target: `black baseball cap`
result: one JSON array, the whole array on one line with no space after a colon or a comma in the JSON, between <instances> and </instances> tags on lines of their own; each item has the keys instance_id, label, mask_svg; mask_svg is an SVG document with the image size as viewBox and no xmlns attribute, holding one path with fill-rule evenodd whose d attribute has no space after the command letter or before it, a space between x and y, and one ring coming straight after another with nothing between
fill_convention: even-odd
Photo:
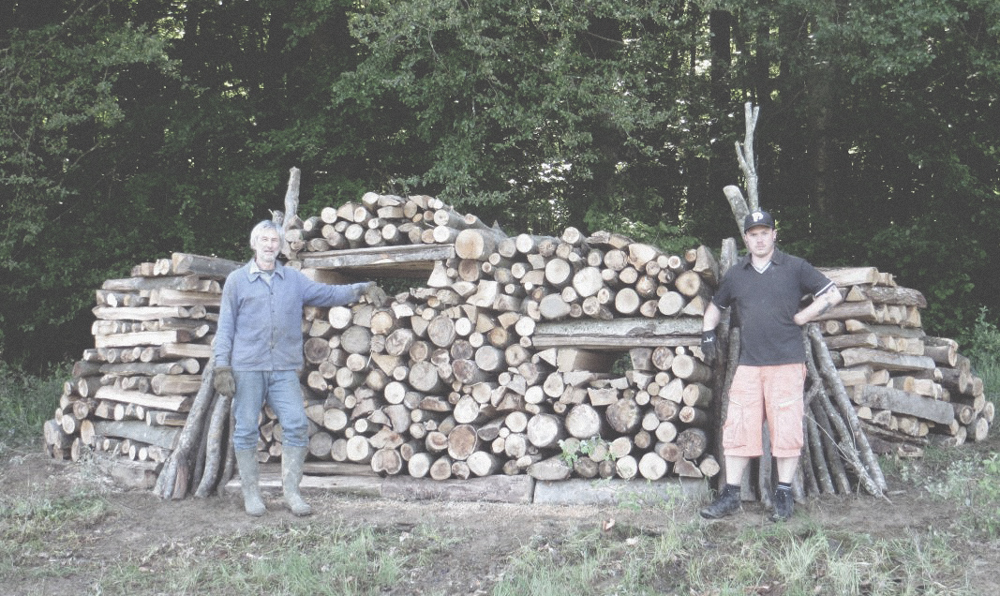
<instances>
[{"instance_id":1,"label":"black baseball cap","mask_svg":"<svg viewBox=\"0 0 1000 596\"><path fill-rule=\"evenodd\" d=\"M751 212L747 215L744 221L744 234L750 229L757 226L766 226L772 229L775 229L775 223L773 217L768 212L760 210Z\"/></svg>"}]
</instances>

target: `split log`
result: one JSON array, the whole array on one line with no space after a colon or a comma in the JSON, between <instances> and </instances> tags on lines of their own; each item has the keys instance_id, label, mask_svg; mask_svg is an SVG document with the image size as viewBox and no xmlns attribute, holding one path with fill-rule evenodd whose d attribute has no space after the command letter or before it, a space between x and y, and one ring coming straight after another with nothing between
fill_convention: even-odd
<instances>
[{"instance_id":1,"label":"split log","mask_svg":"<svg viewBox=\"0 0 1000 596\"><path fill-rule=\"evenodd\" d=\"M194 399L185 425L178 438L177 446L171 454L158 478L154 492L163 499L181 499L185 497L190 485L191 451L200 441L200 437L203 430L203 423L214 394L212 387L214 376L214 357L211 357L206 365L202 374L202 385Z\"/></svg>"},{"instance_id":2,"label":"split log","mask_svg":"<svg viewBox=\"0 0 1000 596\"><path fill-rule=\"evenodd\" d=\"M223 472L225 456L230 447L230 436L228 424L231 404L231 398L219 394L216 399L205 434L206 444L205 464L199 485L195 492L196 497L206 497L216 490L220 476Z\"/></svg>"},{"instance_id":3,"label":"split log","mask_svg":"<svg viewBox=\"0 0 1000 596\"><path fill-rule=\"evenodd\" d=\"M950 424L955 418L955 411L950 403L927 398L921 395L887 387L865 385L858 388L854 395L857 404L874 408L891 410L896 413L916 416L923 419L945 425Z\"/></svg>"}]
</instances>

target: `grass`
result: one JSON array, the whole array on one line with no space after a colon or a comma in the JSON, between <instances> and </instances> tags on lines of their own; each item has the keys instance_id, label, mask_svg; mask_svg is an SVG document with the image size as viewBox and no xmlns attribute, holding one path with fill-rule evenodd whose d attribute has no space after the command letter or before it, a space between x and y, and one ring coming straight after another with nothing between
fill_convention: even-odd
<instances>
[{"instance_id":1,"label":"grass","mask_svg":"<svg viewBox=\"0 0 1000 596\"><path fill-rule=\"evenodd\" d=\"M30 443L41 444L41 429L44 422L52 417L61 396L63 383L71 377L66 367L58 368L46 378L35 377L11 367L0 360L0 457L9 449Z\"/></svg>"},{"instance_id":2,"label":"grass","mask_svg":"<svg viewBox=\"0 0 1000 596\"><path fill-rule=\"evenodd\" d=\"M993 403L995 407L1000 408L1000 329L987 318L989 314L986 308L982 307L967 341L967 345L962 346L961 353L969 357L971 361L975 372L983 381L986 398Z\"/></svg>"},{"instance_id":3,"label":"grass","mask_svg":"<svg viewBox=\"0 0 1000 596\"><path fill-rule=\"evenodd\" d=\"M965 585L963 562L958 560L945 535L919 532L896 540L875 539L866 534L846 535L832 533L810 523L749 528L725 546L713 540L711 526L679 523L676 535L610 535L592 531L571 536L562 542L540 541L526 546L512 556L502 579L490 593L496 596L531 595L547 596L578 595L710 595L780 594L788 596L802 596L820 594L850 595L878 594L905 595L929 594L972 595Z\"/></svg>"},{"instance_id":4,"label":"grass","mask_svg":"<svg viewBox=\"0 0 1000 596\"><path fill-rule=\"evenodd\" d=\"M326 527L311 524L261 528L242 535L210 537L182 547L171 545L154 551L111 570L100 580L103 593L153 594L162 591L173 594L251 594L258 593L344 596L378 594L398 583L412 555L400 548L394 533L370 528Z\"/></svg>"}]
</instances>

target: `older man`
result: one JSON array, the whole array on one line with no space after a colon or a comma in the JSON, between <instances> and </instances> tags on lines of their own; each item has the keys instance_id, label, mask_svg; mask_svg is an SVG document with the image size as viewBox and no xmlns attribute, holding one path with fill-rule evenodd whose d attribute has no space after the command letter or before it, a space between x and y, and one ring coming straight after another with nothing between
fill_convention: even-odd
<instances>
[{"instance_id":1,"label":"older man","mask_svg":"<svg viewBox=\"0 0 1000 596\"><path fill-rule=\"evenodd\" d=\"M726 273L703 316L702 349L708 360L714 360L716 347L714 330L721 318L721 310L736 305L741 332L740 357L731 386L726 420L723 430L723 446L726 469L726 485L711 505L700 512L704 518L715 519L729 515L740 509L740 484L745 469L751 459L762 455L762 430L764 419L768 421L772 454L776 460L779 483L774 495L773 521L781 521L792 515L794 505L791 490L803 442L805 355L801 327L840 302L842 297L834 283L803 259L785 254L776 248L777 231L773 217L765 211L753 211L744 220L744 238L749 254ZM801 299L811 293L815 300L800 310Z\"/></svg>"},{"instance_id":2,"label":"older man","mask_svg":"<svg viewBox=\"0 0 1000 596\"><path fill-rule=\"evenodd\" d=\"M282 246L282 231L274 221L265 220L256 225L249 236L254 258L227 277L223 290L217 333L214 342L215 368L214 388L221 394L233 397L234 443L246 513L259 517L267 511L259 489L257 452L260 410L265 401L275 413L282 428L282 487L286 503L295 516L309 515L312 511L299 492L306 454L308 421L305 413L299 375L304 364L301 322L304 305L337 306L359 301L363 297L380 307L385 300L385 293L373 282L342 285L328 285L311 281L297 270L283 266L277 259Z\"/></svg>"}]
</instances>

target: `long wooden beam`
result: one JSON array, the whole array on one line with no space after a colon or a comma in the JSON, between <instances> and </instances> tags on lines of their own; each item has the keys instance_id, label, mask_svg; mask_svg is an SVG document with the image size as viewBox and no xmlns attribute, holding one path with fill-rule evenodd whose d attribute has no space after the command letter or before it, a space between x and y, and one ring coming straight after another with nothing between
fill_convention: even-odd
<instances>
[{"instance_id":1,"label":"long wooden beam","mask_svg":"<svg viewBox=\"0 0 1000 596\"><path fill-rule=\"evenodd\" d=\"M455 254L454 244L422 244L420 245L404 245L385 247L375 247L308 253L300 253L301 262L305 268L346 270L358 274L373 274L397 277L425 277L433 268L435 262L452 258Z\"/></svg>"},{"instance_id":2,"label":"long wooden beam","mask_svg":"<svg viewBox=\"0 0 1000 596\"><path fill-rule=\"evenodd\" d=\"M634 347L683 346L699 345L702 323L701 317L680 317L665 319L631 318L604 321L585 319L538 324L531 337L533 348L569 347L597 350L626 350Z\"/></svg>"}]
</instances>

